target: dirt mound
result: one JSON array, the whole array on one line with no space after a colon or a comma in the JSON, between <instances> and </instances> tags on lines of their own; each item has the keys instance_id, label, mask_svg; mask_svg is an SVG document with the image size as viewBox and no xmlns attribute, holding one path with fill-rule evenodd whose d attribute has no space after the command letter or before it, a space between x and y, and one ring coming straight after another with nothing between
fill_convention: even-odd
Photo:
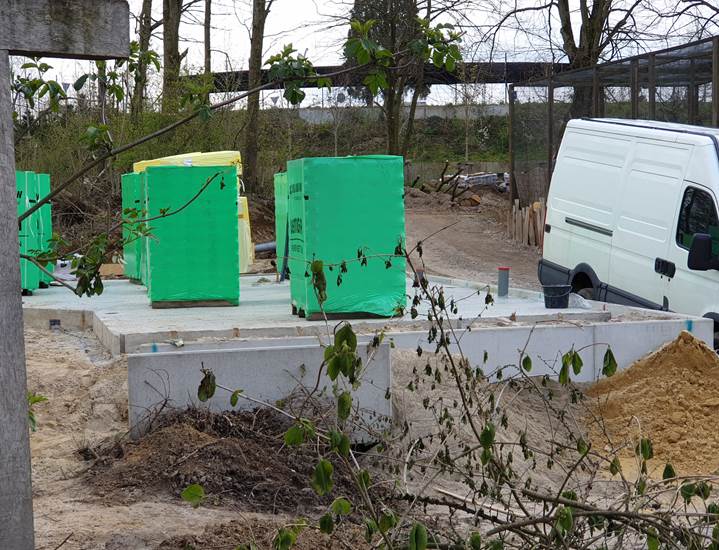
<instances>
[{"instance_id":1,"label":"dirt mound","mask_svg":"<svg viewBox=\"0 0 719 550\"><path fill-rule=\"evenodd\" d=\"M274 199L253 195L248 198L248 206L252 236L252 239L255 244L259 243L268 242L275 240L275 224Z\"/></svg>"},{"instance_id":2,"label":"dirt mound","mask_svg":"<svg viewBox=\"0 0 719 550\"><path fill-rule=\"evenodd\" d=\"M459 204L455 203L452 199L451 195L443 192L425 191L418 188L405 187L405 207L417 210L430 210L435 211L439 210L446 211L459 208Z\"/></svg>"},{"instance_id":3,"label":"dirt mound","mask_svg":"<svg viewBox=\"0 0 719 550\"><path fill-rule=\"evenodd\" d=\"M108 447L86 477L97 495L112 502L134 502L158 493L178 495L189 484L200 483L212 504L239 504L240 508L256 512L285 513L294 515L311 514L318 508L329 505L334 497L319 498L309 485L317 458L317 450L313 447L286 447L282 438L290 424L290 420L270 410L216 414L197 409L181 413L174 413L163 418L159 427L138 441ZM336 494L354 495L355 489L350 477L341 464L335 463L334 481Z\"/></svg>"},{"instance_id":4,"label":"dirt mound","mask_svg":"<svg viewBox=\"0 0 719 550\"><path fill-rule=\"evenodd\" d=\"M636 444L640 437L649 437L653 444L656 467L663 467L665 462L671 463L679 475L715 473L719 467L719 433L715 414L719 411L719 359L715 352L687 332L682 332L675 340L634 364L626 370L610 378L603 379L588 389L587 394L595 400L593 412L604 420L590 422L594 443L601 448L621 448L620 457L632 458Z\"/></svg>"},{"instance_id":5,"label":"dirt mound","mask_svg":"<svg viewBox=\"0 0 719 550\"><path fill-rule=\"evenodd\" d=\"M278 529L297 522L285 522L243 517L241 520L208 526L202 534L194 535L177 536L162 542L156 550L179 550L213 548L240 548L243 544L253 548L264 549L273 548L273 541ZM361 530L354 525L337 529L332 536L321 533L315 529L307 528L301 531L293 548L297 550L330 550L336 548L357 548L366 546Z\"/></svg>"}]
</instances>

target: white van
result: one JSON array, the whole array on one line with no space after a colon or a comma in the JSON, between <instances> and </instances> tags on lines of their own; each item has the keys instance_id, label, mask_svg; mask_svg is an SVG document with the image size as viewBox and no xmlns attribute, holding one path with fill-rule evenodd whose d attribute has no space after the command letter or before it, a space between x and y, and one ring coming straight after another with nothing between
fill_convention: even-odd
<instances>
[{"instance_id":1,"label":"white van","mask_svg":"<svg viewBox=\"0 0 719 550\"><path fill-rule=\"evenodd\" d=\"M581 119L568 122L556 162L549 191L543 254L538 270L541 284L571 284L573 291L591 299L656 309L668 310L712 318L719 331L719 220L717 216L717 199L719 195L719 129L650 121L607 119Z\"/></svg>"}]
</instances>

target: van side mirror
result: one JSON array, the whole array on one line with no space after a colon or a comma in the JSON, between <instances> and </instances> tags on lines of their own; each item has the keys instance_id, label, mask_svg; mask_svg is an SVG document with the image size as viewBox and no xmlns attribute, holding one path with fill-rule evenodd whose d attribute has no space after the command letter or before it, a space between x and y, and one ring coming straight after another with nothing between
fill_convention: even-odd
<instances>
[{"instance_id":1,"label":"van side mirror","mask_svg":"<svg viewBox=\"0 0 719 550\"><path fill-rule=\"evenodd\" d=\"M719 262L712 257L712 240L710 235L699 233L693 236L692 243L689 253L687 265L690 270L705 271L719 267Z\"/></svg>"}]
</instances>

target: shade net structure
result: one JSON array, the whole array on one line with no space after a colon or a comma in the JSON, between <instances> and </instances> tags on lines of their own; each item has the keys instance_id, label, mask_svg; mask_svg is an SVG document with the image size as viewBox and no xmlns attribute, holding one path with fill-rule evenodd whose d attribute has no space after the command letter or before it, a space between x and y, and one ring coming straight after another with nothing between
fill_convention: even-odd
<instances>
[{"instance_id":1,"label":"shade net structure","mask_svg":"<svg viewBox=\"0 0 719 550\"><path fill-rule=\"evenodd\" d=\"M310 318L325 314L352 314L390 317L405 309L406 301L406 263L403 256L394 256L399 245L403 251L405 242L404 191L404 164L402 156L376 156L308 158L289 161L287 166L289 236L289 260L291 295L293 310ZM311 263L317 260L322 261L327 284L326 299L321 308L311 274Z\"/></svg>"},{"instance_id":2,"label":"shade net structure","mask_svg":"<svg viewBox=\"0 0 719 550\"><path fill-rule=\"evenodd\" d=\"M601 64L594 67L564 71L510 86L510 167L513 197L525 205L547 195L553 165L566 124L569 119L587 117L641 119L719 127L719 36L684 45Z\"/></svg>"}]
</instances>

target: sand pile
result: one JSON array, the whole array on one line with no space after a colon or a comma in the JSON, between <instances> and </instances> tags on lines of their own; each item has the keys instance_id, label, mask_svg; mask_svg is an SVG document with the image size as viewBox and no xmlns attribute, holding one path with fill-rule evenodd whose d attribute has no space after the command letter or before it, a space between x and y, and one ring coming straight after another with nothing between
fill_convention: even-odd
<instances>
[{"instance_id":1,"label":"sand pile","mask_svg":"<svg viewBox=\"0 0 719 550\"><path fill-rule=\"evenodd\" d=\"M600 381L588 389L587 394L594 399L594 414L601 414L610 442L597 421L591 422L590 429L595 448L602 449L623 447L618 456L631 459L638 437L649 437L653 442L655 467L663 467L665 462L671 463L679 475L715 473L719 468L719 433L717 417L719 410L719 358L715 352L687 332L682 332L677 339L637 362L623 372Z\"/></svg>"}]
</instances>

